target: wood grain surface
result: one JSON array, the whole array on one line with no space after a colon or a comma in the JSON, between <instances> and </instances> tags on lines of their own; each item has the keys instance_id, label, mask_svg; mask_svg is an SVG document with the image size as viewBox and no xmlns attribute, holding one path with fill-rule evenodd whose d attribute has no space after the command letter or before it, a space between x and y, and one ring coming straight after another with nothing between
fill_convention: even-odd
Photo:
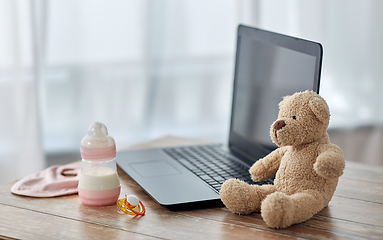
<instances>
[{"instance_id":1,"label":"wood grain surface","mask_svg":"<svg viewBox=\"0 0 383 240\"><path fill-rule=\"evenodd\" d=\"M383 167L373 167L347 161L345 172L341 178L334 196L329 205L311 219L303 223L282 230L272 229L267 226L259 213L243 216L233 214L223 207L177 211L171 211L154 202L129 176L119 169L119 174L122 188L121 197L127 194L133 194L139 197L147 209L146 215L139 217L135 217L121 213L115 205L104 207L91 207L82 205L77 195L49 198L36 198L13 195L10 190L13 183L4 184L0 186L0 238L9 239L294 239L298 238L311 239L383 239ZM198 140L191 140L172 137L166 137L161 139L129 148L136 149L193 144L202 143Z\"/></svg>"}]
</instances>

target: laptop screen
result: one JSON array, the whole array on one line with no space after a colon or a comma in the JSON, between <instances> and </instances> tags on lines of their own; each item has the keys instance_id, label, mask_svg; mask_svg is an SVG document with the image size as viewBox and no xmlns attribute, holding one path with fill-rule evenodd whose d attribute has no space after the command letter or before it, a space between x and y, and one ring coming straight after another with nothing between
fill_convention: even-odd
<instances>
[{"instance_id":1,"label":"laptop screen","mask_svg":"<svg viewBox=\"0 0 383 240\"><path fill-rule=\"evenodd\" d=\"M237 146L238 150L243 151L247 154L257 158L262 157L257 155L261 154L263 147L267 152L277 147L271 140L269 134L269 130L272 123L277 119L278 113L278 103L282 100L283 96L290 95L300 91L311 90L318 92L322 54L322 49L320 44L312 42L241 25L238 29L237 51L234 84L233 106L230 135L229 146Z\"/></svg>"}]
</instances>

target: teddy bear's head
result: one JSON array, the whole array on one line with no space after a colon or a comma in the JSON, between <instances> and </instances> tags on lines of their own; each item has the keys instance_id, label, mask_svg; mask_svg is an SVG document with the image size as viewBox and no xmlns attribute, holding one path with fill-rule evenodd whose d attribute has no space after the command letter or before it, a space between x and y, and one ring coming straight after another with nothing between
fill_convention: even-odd
<instances>
[{"instance_id":1,"label":"teddy bear's head","mask_svg":"<svg viewBox=\"0 0 383 240\"><path fill-rule=\"evenodd\" d=\"M306 90L308 91L296 93L291 96L286 96L279 104L279 109L278 119L271 125L270 134L272 141L279 146L296 146L316 141L325 135L329 122L330 114L328 106L324 99L315 92Z\"/></svg>"}]
</instances>

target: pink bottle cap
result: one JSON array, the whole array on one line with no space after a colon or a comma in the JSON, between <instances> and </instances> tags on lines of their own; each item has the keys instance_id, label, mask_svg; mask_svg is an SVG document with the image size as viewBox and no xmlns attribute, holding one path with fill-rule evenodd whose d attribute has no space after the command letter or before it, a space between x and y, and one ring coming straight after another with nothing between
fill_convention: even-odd
<instances>
[{"instance_id":1,"label":"pink bottle cap","mask_svg":"<svg viewBox=\"0 0 383 240\"><path fill-rule=\"evenodd\" d=\"M81 144L81 155L82 159L92 161L102 161L111 159L115 158L116 154L116 147L114 139L109 135L106 126L102 123L98 122L94 122L88 129L88 134L82 139Z\"/></svg>"}]
</instances>

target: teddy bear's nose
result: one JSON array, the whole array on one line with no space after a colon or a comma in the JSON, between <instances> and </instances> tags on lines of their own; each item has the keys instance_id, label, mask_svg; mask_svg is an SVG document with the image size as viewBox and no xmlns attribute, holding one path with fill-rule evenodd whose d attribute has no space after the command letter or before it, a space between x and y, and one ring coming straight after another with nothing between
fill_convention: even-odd
<instances>
[{"instance_id":1,"label":"teddy bear's nose","mask_svg":"<svg viewBox=\"0 0 383 240\"><path fill-rule=\"evenodd\" d=\"M275 121L274 128L276 130L282 129L285 125L286 127L286 123L282 120L278 120L276 123Z\"/></svg>"}]
</instances>

